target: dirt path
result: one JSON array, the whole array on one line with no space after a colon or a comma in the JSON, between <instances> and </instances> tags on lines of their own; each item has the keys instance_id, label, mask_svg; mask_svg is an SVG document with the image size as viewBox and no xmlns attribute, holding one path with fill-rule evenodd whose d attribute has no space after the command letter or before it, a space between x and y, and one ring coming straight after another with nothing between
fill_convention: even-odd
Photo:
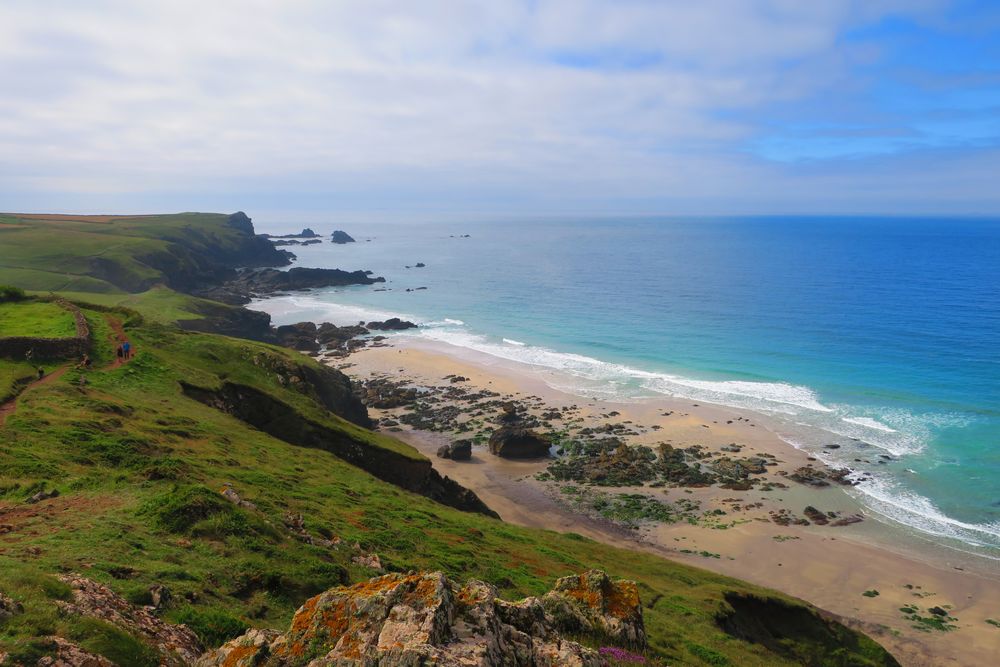
<instances>
[{"instance_id":1,"label":"dirt path","mask_svg":"<svg viewBox=\"0 0 1000 667\"><path fill-rule=\"evenodd\" d=\"M125 342L127 338L124 328L120 320L107 314L105 318L112 330L112 335L108 338L116 352L118 345ZM117 368L131 360L118 357L116 354L111 363L105 368L112 369Z\"/></svg>"},{"instance_id":2,"label":"dirt path","mask_svg":"<svg viewBox=\"0 0 1000 667\"><path fill-rule=\"evenodd\" d=\"M0 427L4 424L7 417L16 410L19 398L28 391L36 387L56 380L64 374L70 368L70 364L66 364L43 376L42 380L36 380L26 385L17 395L0 405ZM113 332L108 339L113 348L126 341L127 337L122 324L120 320L107 314L105 318ZM112 362L104 368L108 370L117 368L131 360L115 356Z\"/></svg>"},{"instance_id":3,"label":"dirt path","mask_svg":"<svg viewBox=\"0 0 1000 667\"><path fill-rule=\"evenodd\" d=\"M69 369L69 365L64 365L45 375L42 379L34 381L25 386L23 390L16 396L7 401L0 406L0 427L4 424L7 417L16 410L18 400L26 392L35 387L49 383L54 381L60 377Z\"/></svg>"}]
</instances>

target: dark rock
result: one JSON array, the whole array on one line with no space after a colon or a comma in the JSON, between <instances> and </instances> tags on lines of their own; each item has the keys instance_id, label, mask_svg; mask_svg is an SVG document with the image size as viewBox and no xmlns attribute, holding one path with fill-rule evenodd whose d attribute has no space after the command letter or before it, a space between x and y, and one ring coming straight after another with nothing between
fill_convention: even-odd
<instances>
[{"instance_id":1,"label":"dark rock","mask_svg":"<svg viewBox=\"0 0 1000 667\"><path fill-rule=\"evenodd\" d=\"M335 230L332 235L332 242L336 244L343 244L355 242L355 239L342 230Z\"/></svg>"},{"instance_id":2,"label":"dark rock","mask_svg":"<svg viewBox=\"0 0 1000 667\"><path fill-rule=\"evenodd\" d=\"M371 330L404 330L417 327L418 325L412 322L399 319L401 318L394 317L381 322L376 321L368 322L365 326Z\"/></svg>"},{"instance_id":3,"label":"dark rock","mask_svg":"<svg viewBox=\"0 0 1000 667\"><path fill-rule=\"evenodd\" d=\"M542 458L548 456L551 443L548 437L518 426L503 426L493 432L489 440L489 449L492 454L505 458Z\"/></svg>"},{"instance_id":4,"label":"dark rock","mask_svg":"<svg viewBox=\"0 0 1000 667\"><path fill-rule=\"evenodd\" d=\"M49 499L54 498L59 496L59 491L55 489L48 491L39 491L25 501L30 504L34 504Z\"/></svg>"},{"instance_id":5,"label":"dark rock","mask_svg":"<svg viewBox=\"0 0 1000 667\"><path fill-rule=\"evenodd\" d=\"M419 262L414 265L416 269L417 268L423 268L426 266L423 262Z\"/></svg>"},{"instance_id":6,"label":"dark rock","mask_svg":"<svg viewBox=\"0 0 1000 667\"><path fill-rule=\"evenodd\" d=\"M470 460L472 452L472 441L468 439L462 439L454 442L448 445L444 445L437 450L437 456L441 458L456 460Z\"/></svg>"},{"instance_id":7,"label":"dark rock","mask_svg":"<svg viewBox=\"0 0 1000 667\"><path fill-rule=\"evenodd\" d=\"M278 342L283 346L302 351L319 351L320 345L317 341L317 328L315 324L311 322L301 322L296 324L279 326L275 330L275 334L278 338Z\"/></svg>"},{"instance_id":8,"label":"dark rock","mask_svg":"<svg viewBox=\"0 0 1000 667\"><path fill-rule=\"evenodd\" d=\"M813 506L807 506L803 511L804 515L815 524L820 525L826 525L830 522L825 514Z\"/></svg>"}]
</instances>

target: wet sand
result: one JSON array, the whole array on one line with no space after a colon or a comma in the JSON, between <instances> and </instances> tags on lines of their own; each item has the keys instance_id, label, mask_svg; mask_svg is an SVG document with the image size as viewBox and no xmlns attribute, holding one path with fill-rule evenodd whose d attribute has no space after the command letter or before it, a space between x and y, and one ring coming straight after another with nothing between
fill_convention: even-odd
<instances>
[{"instance_id":1,"label":"wet sand","mask_svg":"<svg viewBox=\"0 0 1000 667\"><path fill-rule=\"evenodd\" d=\"M632 487L603 489L608 492L641 493L669 502L683 499L700 501L702 511L718 508L727 514L713 522L645 523L636 531L581 511L565 501L558 484L535 479L549 465L545 460L511 461L491 455L484 446L474 447L471 462L435 458L437 448L463 436L402 428L394 434L429 456L439 471L473 490L506 521L521 525L576 533L620 547L638 549L780 590L836 614L882 643L905 665L992 665L1000 658L1000 629L985 620L1000 620L1000 569L997 562L931 545L870 514L843 487L812 488L785 480L787 488L735 490ZM764 419L752 413L678 399L660 398L624 403L585 398L552 388L563 385L555 372L445 346L396 338L390 347L368 348L353 354L346 362L345 372L359 380L375 377L409 378L414 386L447 386L446 375L464 376L463 389L486 389L545 408L576 405L585 425L629 422L636 432L627 438L628 445L668 442L678 447L694 444L716 449L733 441L743 447L740 456L770 455L779 463L766 471L771 480L805 465L820 465L770 432ZM864 515L865 521L843 527L779 525L771 519L782 508L799 516L806 505L847 516ZM914 606L921 617L931 617L931 607L940 607L955 619L953 631L917 630L900 607ZM370 410L374 418L400 414L398 410Z\"/></svg>"}]
</instances>

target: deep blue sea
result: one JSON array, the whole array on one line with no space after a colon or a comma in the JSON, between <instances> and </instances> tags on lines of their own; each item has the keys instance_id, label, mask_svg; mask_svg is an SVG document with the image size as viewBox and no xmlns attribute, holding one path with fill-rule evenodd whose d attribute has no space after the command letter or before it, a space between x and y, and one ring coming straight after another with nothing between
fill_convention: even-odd
<instances>
[{"instance_id":1,"label":"deep blue sea","mask_svg":"<svg viewBox=\"0 0 1000 667\"><path fill-rule=\"evenodd\" d=\"M1000 220L879 218L779 218L538 221L479 223L343 225L358 243L294 248L300 265L372 270L388 280L386 292L358 286L280 298L264 306L279 323L309 320L345 323L399 314L426 325L413 334L503 357L562 370L569 389L585 395L628 398L664 394L755 410L771 415L781 437L830 461L869 471L875 478L858 487L859 497L875 511L944 542L963 543L1000 556ZM265 225L261 232L297 231L303 224ZM312 225L327 235L334 226ZM878 465L880 454L893 460Z\"/></svg>"}]
</instances>

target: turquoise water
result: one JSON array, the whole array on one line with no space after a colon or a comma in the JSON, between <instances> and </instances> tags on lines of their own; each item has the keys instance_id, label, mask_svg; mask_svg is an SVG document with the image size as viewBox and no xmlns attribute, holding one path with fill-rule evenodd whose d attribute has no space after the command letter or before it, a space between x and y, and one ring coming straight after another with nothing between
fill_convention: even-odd
<instances>
[{"instance_id":1,"label":"turquoise water","mask_svg":"<svg viewBox=\"0 0 1000 667\"><path fill-rule=\"evenodd\" d=\"M754 218L750 219L637 220L347 226L359 243L296 248L298 265L370 269L387 278L389 292L361 286L275 299L262 306L281 324L306 319L344 323L398 314L425 324L415 335L563 371L567 389L586 395L627 398L665 394L760 411L771 416L781 437L828 460L872 473L874 478L857 489L871 509L940 540L1000 555L1000 317L1000 220ZM404 268L421 261L427 268Z\"/></svg>"}]
</instances>

